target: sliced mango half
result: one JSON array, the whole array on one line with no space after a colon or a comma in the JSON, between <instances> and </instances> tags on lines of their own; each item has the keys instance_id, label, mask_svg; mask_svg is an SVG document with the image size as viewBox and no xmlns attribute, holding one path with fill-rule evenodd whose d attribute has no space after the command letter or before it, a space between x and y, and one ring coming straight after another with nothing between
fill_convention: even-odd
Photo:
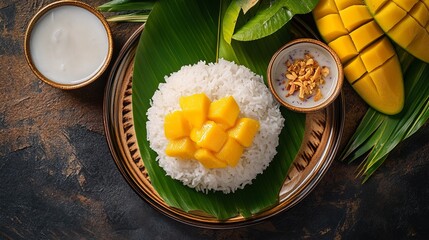
<instances>
[{"instance_id":1,"label":"sliced mango half","mask_svg":"<svg viewBox=\"0 0 429 240\"><path fill-rule=\"evenodd\" d=\"M428 22L429 20L429 1L425 0L385 0L381 5L379 0L365 0L366 5L376 21L386 34L397 44L414 56L421 60L429 63L429 44L427 41L429 34Z\"/></svg>"},{"instance_id":2,"label":"sliced mango half","mask_svg":"<svg viewBox=\"0 0 429 240\"><path fill-rule=\"evenodd\" d=\"M403 83L401 68L397 55L392 45L378 24L373 17L374 14L387 15L391 14L393 18L384 20L388 23L390 28L394 29L406 15L406 11L395 4L391 6L391 0L367 0L366 4L371 6L374 13L370 12L364 2L360 0L320 0L313 13L316 24L322 37L337 54L340 58L344 68L345 77L357 92L370 106L379 111L386 114L396 114L402 110L404 100ZM409 10L417 16L421 16L424 9L417 9L419 2ZM422 16L420 21L425 21ZM421 32L415 35L421 36ZM424 41L415 39L414 41ZM384 72L388 75L383 76ZM382 11L386 8L386 12Z\"/></svg>"}]
</instances>

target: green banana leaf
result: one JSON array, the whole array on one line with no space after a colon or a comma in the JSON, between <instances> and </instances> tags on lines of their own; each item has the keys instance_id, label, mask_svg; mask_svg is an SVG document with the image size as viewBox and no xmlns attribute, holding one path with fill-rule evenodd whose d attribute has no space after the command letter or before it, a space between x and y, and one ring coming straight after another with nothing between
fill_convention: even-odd
<instances>
[{"instance_id":1,"label":"green banana leaf","mask_svg":"<svg viewBox=\"0 0 429 240\"><path fill-rule=\"evenodd\" d=\"M269 61L274 52L298 33L303 36L303 32L298 29L287 26L265 39L251 42L239 42L233 41L231 46L224 41L220 28L224 11L230 2L222 0L162 0L156 3L150 15L140 39L134 64L133 86L132 90L134 122L136 133L141 155L150 177L151 182L154 188L167 204L185 211L201 210L219 219L225 219L239 215L248 217L272 206L278 202L278 195L289 168L299 149L304 133L305 115L289 112L282 108L282 113L285 117L287 123L280 136L280 142L277 149L278 153L269 166L262 175L258 175L253 184L229 194L217 192L202 193L185 186L180 182L165 175L165 171L159 166L156 160L156 153L150 149L146 136L146 112L150 105L150 101L159 83L164 82L164 77L178 70L184 65L194 64L201 60L209 62L215 62L220 58L231 60L246 66L256 73L265 76Z\"/></svg>"}]
</instances>

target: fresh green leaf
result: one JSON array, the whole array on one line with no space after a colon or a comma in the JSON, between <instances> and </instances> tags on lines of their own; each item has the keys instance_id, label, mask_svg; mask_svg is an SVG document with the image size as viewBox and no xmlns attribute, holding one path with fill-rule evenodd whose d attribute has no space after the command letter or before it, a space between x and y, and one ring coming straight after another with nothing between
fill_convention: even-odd
<instances>
[{"instance_id":1,"label":"fresh green leaf","mask_svg":"<svg viewBox=\"0 0 429 240\"><path fill-rule=\"evenodd\" d=\"M231 44L232 36L236 25L237 19L239 15L241 10L241 6L239 5L239 1L232 1L229 5L225 12L222 23L222 27L223 37L226 42L226 43Z\"/></svg>"},{"instance_id":2,"label":"fresh green leaf","mask_svg":"<svg viewBox=\"0 0 429 240\"><path fill-rule=\"evenodd\" d=\"M153 8L140 39L135 58L134 67L132 98L135 129L141 155L150 177L152 185L168 205L187 211L201 210L219 219L225 219L239 215L247 217L271 206L278 202L278 196L288 169L296 155L303 137L305 122L305 115L282 110L282 114L287 115L288 124L283 129L279 139L278 153L262 175L258 175L251 185L230 194L225 194L218 192L211 192L205 194L185 186L180 182L165 175L165 171L157 164L155 152L150 149L146 136L146 112L150 105L150 100L159 84L164 81L164 77L178 70L184 65L194 64L202 60L209 62L215 62L220 58L224 58L246 66L256 73L265 76L267 67L272 54L281 46L292 38L291 32L303 33L291 27L284 27L277 33L270 36L262 41L242 42L234 42L230 45L225 42L222 36L221 26L224 12L230 1L210 0L160 0ZM304 32L300 37L309 37L308 32Z\"/></svg>"},{"instance_id":3,"label":"fresh green leaf","mask_svg":"<svg viewBox=\"0 0 429 240\"><path fill-rule=\"evenodd\" d=\"M222 24L222 28L223 34L225 41L229 44L231 44L232 36L234 32L237 21L238 18L241 10L242 10L245 15L254 5L258 3L259 0L234 0L230 2L230 3L224 14Z\"/></svg>"},{"instance_id":4,"label":"fresh green leaf","mask_svg":"<svg viewBox=\"0 0 429 240\"><path fill-rule=\"evenodd\" d=\"M243 41L250 41L262 38L272 34L277 31L289 21L290 21L295 14L303 14L311 12L317 4L319 0L304 0L300 1L286 0L275 0L264 8L260 9L260 11L244 25L238 30L233 34L232 38L236 40Z\"/></svg>"}]
</instances>

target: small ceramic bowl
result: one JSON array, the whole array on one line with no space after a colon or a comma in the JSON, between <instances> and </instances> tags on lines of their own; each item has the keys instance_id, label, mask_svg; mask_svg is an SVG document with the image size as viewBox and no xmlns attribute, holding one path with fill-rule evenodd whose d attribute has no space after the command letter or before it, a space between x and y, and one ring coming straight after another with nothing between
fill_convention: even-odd
<instances>
[{"instance_id":1,"label":"small ceramic bowl","mask_svg":"<svg viewBox=\"0 0 429 240\"><path fill-rule=\"evenodd\" d=\"M343 69L340 60L334 51L324 43L314 39L304 38L289 42L277 51L273 56L268 66L267 73L269 87L273 95L282 105L291 110L305 113L317 111L327 106L334 101L341 91L343 80ZM330 73L324 77L324 83L318 85L321 94L315 97L314 93L306 95L304 99L299 98L299 90L297 90L291 95L287 87L289 81L286 74L287 72L286 62L289 61L291 63L298 59L304 59L306 52L310 54L320 67L327 67ZM299 89L297 84L295 89Z\"/></svg>"},{"instance_id":2,"label":"small ceramic bowl","mask_svg":"<svg viewBox=\"0 0 429 240\"><path fill-rule=\"evenodd\" d=\"M79 88L88 85L100 77L108 67L112 57L113 51L113 40L110 28L106 20L102 14L90 5L79 1L63 0L49 4L36 13L28 25L25 36L24 45L24 50L27 62L34 74L44 82L54 87L67 90Z\"/></svg>"}]
</instances>

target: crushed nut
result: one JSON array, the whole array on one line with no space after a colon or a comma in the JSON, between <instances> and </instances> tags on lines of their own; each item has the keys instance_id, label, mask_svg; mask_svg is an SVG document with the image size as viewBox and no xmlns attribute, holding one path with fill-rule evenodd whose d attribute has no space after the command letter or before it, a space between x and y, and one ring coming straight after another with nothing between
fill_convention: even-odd
<instances>
[{"instance_id":1,"label":"crushed nut","mask_svg":"<svg viewBox=\"0 0 429 240\"><path fill-rule=\"evenodd\" d=\"M311 54L305 52L304 59L297 59L292 62L288 60L285 64L287 68L287 70L285 74L287 81L285 81L287 93L286 97L293 95L297 90L299 98L304 101L310 97L314 96L314 101L319 101L323 97L320 89L320 85L325 83L325 79L329 74L329 68L325 66L321 67Z\"/></svg>"}]
</instances>

